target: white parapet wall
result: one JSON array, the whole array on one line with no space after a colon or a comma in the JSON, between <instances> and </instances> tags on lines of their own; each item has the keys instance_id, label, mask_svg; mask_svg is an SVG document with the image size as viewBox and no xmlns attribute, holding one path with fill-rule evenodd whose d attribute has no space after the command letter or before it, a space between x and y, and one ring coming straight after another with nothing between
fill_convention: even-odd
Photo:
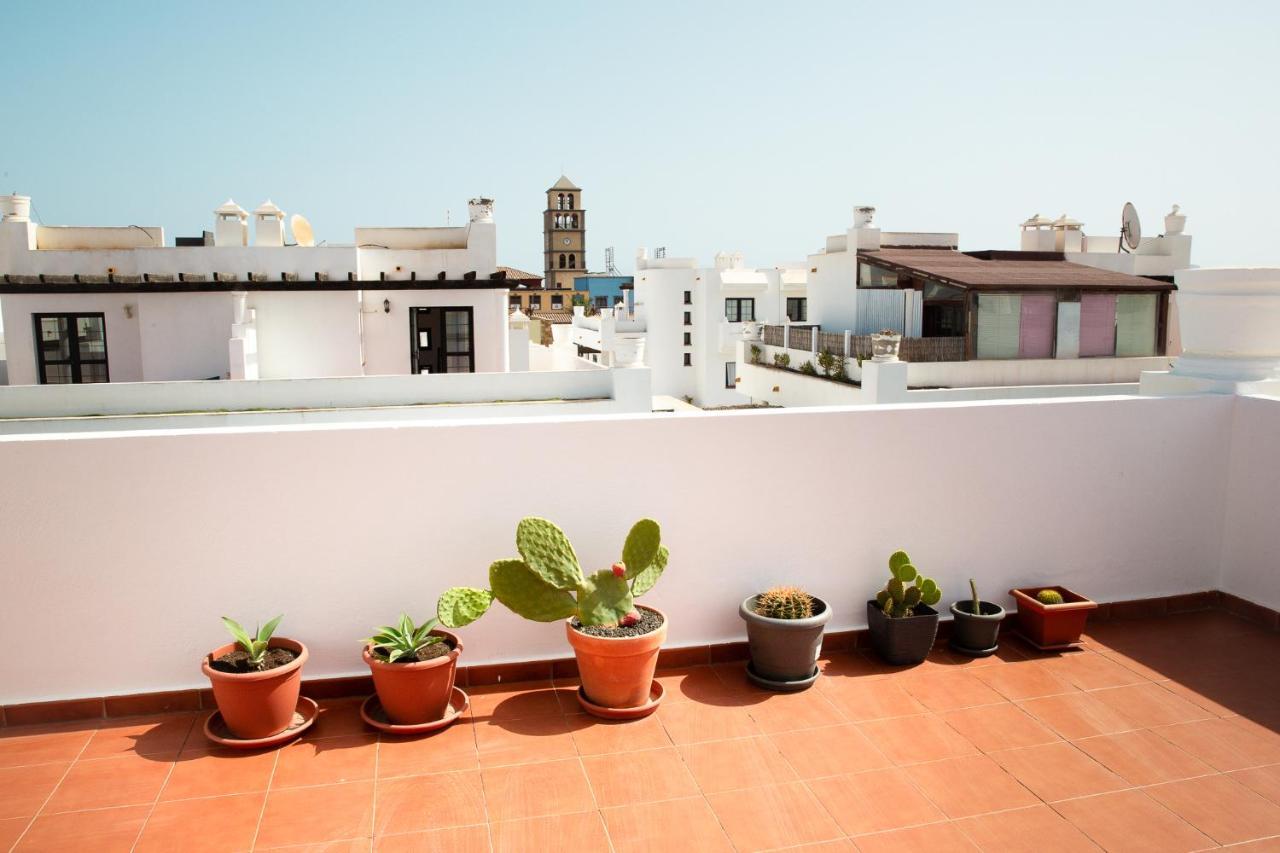
<instances>
[{"instance_id":1,"label":"white parapet wall","mask_svg":"<svg viewBox=\"0 0 1280 853\"><path fill-rule=\"evenodd\" d=\"M1061 583L1103 601L1193 592L1225 584L1276 607L1274 512L1248 514L1280 503L1274 436L1280 432L1280 401L1198 396L720 412L682 418L655 415L0 437L0 602L0 703L197 687L201 654L226 640L218 616L253 622L284 613L281 632L311 646L310 677L360 673L360 638L403 611L426 618L443 588L485 584L490 562L514 554L514 526L525 514L546 516L563 524L588 570L616 561L628 527L642 515L659 519L672 556L666 574L644 601L667 611L670 647L742 639L738 602L771 583L798 583L833 604L832 631L864 626L866 600L885 582L887 554L901 547L944 588L944 603L963 595L972 576L985 597L1009 604L1004 592L1015 585ZM468 664L569 656L563 625L528 623L499 607L463 632ZM30 643L61 625L127 653L106 666L100 654L32 655ZM622 448L621 455L537 466L537 488L513 464L513 447Z\"/></svg>"}]
</instances>

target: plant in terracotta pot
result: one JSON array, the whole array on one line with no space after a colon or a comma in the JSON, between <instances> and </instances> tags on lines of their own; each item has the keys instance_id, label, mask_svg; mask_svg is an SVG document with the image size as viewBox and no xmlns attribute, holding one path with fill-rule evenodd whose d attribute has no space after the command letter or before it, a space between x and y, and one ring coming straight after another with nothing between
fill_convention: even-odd
<instances>
[{"instance_id":1,"label":"plant in terracotta pot","mask_svg":"<svg viewBox=\"0 0 1280 853\"><path fill-rule=\"evenodd\" d=\"M565 630L576 657L582 685L578 699L588 711L607 716L637 716L652 711L657 703L652 695L658 652L667 632L667 617L655 608L635 605L634 599L653 588L668 563L668 551L660 542L660 528L654 520L642 519L632 527L624 543L621 560L610 567L585 575L565 532L547 519L528 517L518 524L515 544L521 557L498 560L489 567L489 589L459 587L448 590L441 596L437 610L442 624L452 628L462 627L483 616L495 598L516 614L539 623L565 620Z\"/></svg>"},{"instance_id":2,"label":"plant in terracotta pot","mask_svg":"<svg viewBox=\"0 0 1280 853\"><path fill-rule=\"evenodd\" d=\"M457 662L463 647L456 636L438 628L439 619L435 617L418 626L406 614L402 614L397 625L383 627L373 636L364 640L363 659L370 668L379 702L388 720L396 725L417 725L441 719L448 708L454 687Z\"/></svg>"},{"instance_id":3,"label":"plant in terracotta pot","mask_svg":"<svg viewBox=\"0 0 1280 853\"><path fill-rule=\"evenodd\" d=\"M897 550L889 558L890 579L874 600L867 601L869 632L873 647L887 662L897 665L917 664L925 660L934 643L938 624L938 612L931 607L941 599L941 592L935 581L920 574L905 551Z\"/></svg>"},{"instance_id":4,"label":"plant in terracotta pot","mask_svg":"<svg viewBox=\"0 0 1280 853\"><path fill-rule=\"evenodd\" d=\"M1016 616L1018 633L1034 646L1043 650L1070 648L1078 644L1090 612L1098 607L1095 602L1062 586L1016 588L1010 591L1018 607Z\"/></svg>"},{"instance_id":5,"label":"plant in terracotta pot","mask_svg":"<svg viewBox=\"0 0 1280 853\"><path fill-rule=\"evenodd\" d=\"M302 668L309 656L303 643L273 635L283 616L277 616L250 634L235 620L223 616L223 623L236 641L214 649L202 661L202 671L210 680L218 710L227 729L238 739L258 740L279 734L291 726L299 698Z\"/></svg>"},{"instance_id":6,"label":"plant in terracotta pot","mask_svg":"<svg viewBox=\"0 0 1280 853\"><path fill-rule=\"evenodd\" d=\"M740 616L746 621L750 654L747 672L752 681L769 689L788 691L804 689L814 683L818 676L817 659L821 652L824 625L830 620L831 611L826 602L795 586L778 586L747 598L740 606Z\"/></svg>"},{"instance_id":7,"label":"plant in terracotta pot","mask_svg":"<svg viewBox=\"0 0 1280 853\"><path fill-rule=\"evenodd\" d=\"M974 580L970 578L971 600L953 602L950 609L953 616L952 633L950 640L951 648L965 655L976 657L987 656L995 652L998 646L998 635L1001 623L1005 617L1005 610L995 603L980 600Z\"/></svg>"}]
</instances>

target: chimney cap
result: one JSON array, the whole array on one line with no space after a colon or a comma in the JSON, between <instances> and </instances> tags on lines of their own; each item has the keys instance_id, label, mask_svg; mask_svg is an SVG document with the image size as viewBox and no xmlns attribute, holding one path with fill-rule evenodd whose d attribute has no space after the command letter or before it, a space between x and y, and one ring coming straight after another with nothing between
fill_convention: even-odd
<instances>
[{"instance_id":1,"label":"chimney cap","mask_svg":"<svg viewBox=\"0 0 1280 853\"><path fill-rule=\"evenodd\" d=\"M283 219L285 213L279 208L269 199L256 208L253 212L255 216L268 216Z\"/></svg>"},{"instance_id":2,"label":"chimney cap","mask_svg":"<svg viewBox=\"0 0 1280 853\"><path fill-rule=\"evenodd\" d=\"M226 202L214 210L214 214L221 215L236 216L243 219L248 216L246 211L229 198Z\"/></svg>"},{"instance_id":3,"label":"chimney cap","mask_svg":"<svg viewBox=\"0 0 1280 853\"><path fill-rule=\"evenodd\" d=\"M1055 221L1038 213L1035 213L1020 225L1024 228L1040 228L1052 226Z\"/></svg>"}]
</instances>

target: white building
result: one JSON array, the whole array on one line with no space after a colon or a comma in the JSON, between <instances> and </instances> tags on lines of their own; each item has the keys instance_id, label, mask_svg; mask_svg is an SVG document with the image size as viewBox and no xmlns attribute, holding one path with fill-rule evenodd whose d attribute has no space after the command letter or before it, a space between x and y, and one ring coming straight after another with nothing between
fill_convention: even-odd
<instances>
[{"instance_id":1,"label":"white building","mask_svg":"<svg viewBox=\"0 0 1280 853\"><path fill-rule=\"evenodd\" d=\"M761 323L782 323L790 316L803 321L808 313L805 269L798 264L747 270L740 253L718 253L714 267L698 267L693 258L649 258L646 249L637 251L635 279L635 320L644 325L644 361L652 370L654 394L691 398L698 406L725 406L751 403L750 398L737 391L737 345L751 329Z\"/></svg>"},{"instance_id":2,"label":"white building","mask_svg":"<svg viewBox=\"0 0 1280 853\"><path fill-rule=\"evenodd\" d=\"M294 220L296 245L285 242L285 213L268 201L254 210L251 240L248 214L231 200L216 209L212 238L181 239L168 247L161 227L53 227L29 221L29 197L4 196L0 198L0 300L10 384L121 382L223 378L299 378L451 372L500 372L509 370L508 286L496 263L496 234L491 199L471 200L467 225L455 227L359 227L350 245L314 244L309 227Z\"/></svg>"}]
</instances>

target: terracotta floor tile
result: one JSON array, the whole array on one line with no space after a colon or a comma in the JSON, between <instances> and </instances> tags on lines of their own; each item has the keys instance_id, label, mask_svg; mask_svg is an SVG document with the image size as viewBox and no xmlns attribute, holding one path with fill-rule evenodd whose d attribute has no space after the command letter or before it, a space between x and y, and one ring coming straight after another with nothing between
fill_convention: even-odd
<instances>
[{"instance_id":1,"label":"terracotta floor tile","mask_svg":"<svg viewBox=\"0 0 1280 853\"><path fill-rule=\"evenodd\" d=\"M1263 767L1253 768L1234 772L1228 775L1236 781L1242 784L1276 804L1280 806L1280 763Z\"/></svg>"},{"instance_id":2,"label":"terracotta floor tile","mask_svg":"<svg viewBox=\"0 0 1280 853\"><path fill-rule=\"evenodd\" d=\"M720 704L726 701L733 701L724 683L711 666L693 666L688 667L660 670L655 673L655 680L659 681L665 689L663 704L691 701L696 701L711 704Z\"/></svg>"},{"instance_id":3,"label":"terracotta floor tile","mask_svg":"<svg viewBox=\"0 0 1280 853\"><path fill-rule=\"evenodd\" d=\"M673 743L678 745L722 739L745 737L762 734L746 707L706 705L695 702L687 702L666 706L661 706L655 716L663 725Z\"/></svg>"},{"instance_id":4,"label":"terracotta floor tile","mask_svg":"<svg viewBox=\"0 0 1280 853\"><path fill-rule=\"evenodd\" d=\"M378 750L377 737L370 735L354 735L296 742L281 748L271 784L273 789L358 781L374 778Z\"/></svg>"},{"instance_id":5,"label":"terracotta floor tile","mask_svg":"<svg viewBox=\"0 0 1280 853\"><path fill-rule=\"evenodd\" d=\"M367 837L371 834L374 809L374 784L371 780L313 787L278 789L269 792L258 835L257 848L300 844L312 844L336 840Z\"/></svg>"},{"instance_id":6,"label":"terracotta floor tile","mask_svg":"<svg viewBox=\"0 0 1280 853\"><path fill-rule=\"evenodd\" d=\"M278 750L248 751L225 749L216 749L195 753L184 753L177 759L161 794L162 801L266 791L277 759Z\"/></svg>"},{"instance_id":7,"label":"terracotta floor tile","mask_svg":"<svg viewBox=\"0 0 1280 853\"><path fill-rule=\"evenodd\" d=\"M948 724L984 752L1043 744L1058 741L1059 737L1019 706L1006 702L1001 704L963 709L939 715Z\"/></svg>"},{"instance_id":8,"label":"terracotta floor tile","mask_svg":"<svg viewBox=\"0 0 1280 853\"><path fill-rule=\"evenodd\" d=\"M934 672L904 681L902 686L917 700L932 712L943 712L978 706L989 705L1006 702L1004 697L990 688L982 680L967 672Z\"/></svg>"},{"instance_id":9,"label":"terracotta floor tile","mask_svg":"<svg viewBox=\"0 0 1280 853\"><path fill-rule=\"evenodd\" d=\"M572 724L567 717L556 715L541 716L499 721L478 722L473 726L480 767L491 767L548 761L576 756L577 752L572 736Z\"/></svg>"},{"instance_id":10,"label":"terracotta floor tile","mask_svg":"<svg viewBox=\"0 0 1280 853\"><path fill-rule=\"evenodd\" d=\"M1180 853L1213 847L1215 842L1140 791L1128 790L1060 802L1053 806L1057 811L1109 853Z\"/></svg>"},{"instance_id":11,"label":"terracotta floor tile","mask_svg":"<svg viewBox=\"0 0 1280 853\"><path fill-rule=\"evenodd\" d=\"M1138 786L1168 782L1213 773L1213 768L1161 737L1152 730L1137 730L1075 741L1075 745L1131 785Z\"/></svg>"},{"instance_id":12,"label":"terracotta floor tile","mask_svg":"<svg viewBox=\"0 0 1280 853\"><path fill-rule=\"evenodd\" d=\"M1035 805L1039 802L1035 796L986 755L974 755L910 766L904 769L908 776L924 794L950 818L955 819L1001 810Z\"/></svg>"},{"instance_id":13,"label":"terracotta floor tile","mask_svg":"<svg viewBox=\"0 0 1280 853\"><path fill-rule=\"evenodd\" d=\"M549 681L521 682L498 685L487 685L469 689L471 716L477 720L507 720L551 714L561 714L561 707L557 692Z\"/></svg>"},{"instance_id":14,"label":"terracotta floor tile","mask_svg":"<svg viewBox=\"0 0 1280 853\"><path fill-rule=\"evenodd\" d=\"M755 684L747 675L747 660L739 660L723 663L712 664L710 667L720 680L725 692L722 701L735 701L741 704L753 704L778 695ZM716 696L708 698L713 701Z\"/></svg>"},{"instance_id":15,"label":"terracotta floor tile","mask_svg":"<svg viewBox=\"0 0 1280 853\"><path fill-rule=\"evenodd\" d=\"M696 796L700 792L689 769L675 748L668 747L658 749L608 755L583 757L582 762L598 808L604 808ZM720 743L742 743L740 740Z\"/></svg>"},{"instance_id":16,"label":"terracotta floor tile","mask_svg":"<svg viewBox=\"0 0 1280 853\"><path fill-rule=\"evenodd\" d=\"M129 853L136 840L152 807L148 805L42 815L36 819L16 846L16 851L92 851L96 853Z\"/></svg>"},{"instance_id":17,"label":"terracotta floor tile","mask_svg":"<svg viewBox=\"0 0 1280 853\"><path fill-rule=\"evenodd\" d=\"M91 729L76 731L62 731L45 734L11 735L0 737L0 768L59 762L70 762L78 757L95 732Z\"/></svg>"},{"instance_id":18,"label":"terracotta floor tile","mask_svg":"<svg viewBox=\"0 0 1280 853\"><path fill-rule=\"evenodd\" d=\"M785 693L773 694L764 701L750 707L749 714L762 731L769 734L844 724L846 718L819 691L808 690L798 693Z\"/></svg>"},{"instance_id":19,"label":"terracotta floor tile","mask_svg":"<svg viewBox=\"0 0 1280 853\"><path fill-rule=\"evenodd\" d=\"M344 698L320 701L317 719L304 735L308 739L313 739L364 734L370 733L372 729L364 722L360 715L360 710L364 698Z\"/></svg>"},{"instance_id":20,"label":"terracotta floor tile","mask_svg":"<svg viewBox=\"0 0 1280 853\"><path fill-rule=\"evenodd\" d=\"M787 853L858 853L858 849L852 840L846 838L778 848L774 850Z\"/></svg>"},{"instance_id":21,"label":"terracotta floor tile","mask_svg":"<svg viewBox=\"0 0 1280 853\"><path fill-rule=\"evenodd\" d=\"M994 752L989 755L1015 778L1039 797L1047 802L1125 788L1127 783L1068 742Z\"/></svg>"},{"instance_id":22,"label":"terracotta floor tile","mask_svg":"<svg viewBox=\"0 0 1280 853\"><path fill-rule=\"evenodd\" d=\"M567 760L483 769L482 777L490 821L494 822L573 813L595 808L590 785L578 758Z\"/></svg>"},{"instance_id":23,"label":"terracotta floor tile","mask_svg":"<svg viewBox=\"0 0 1280 853\"><path fill-rule=\"evenodd\" d=\"M1029 808L991 814L956 821L956 826L986 853L1076 853L1081 850L1095 852L1100 849L1073 825L1047 806L1040 805Z\"/></svg>"},{"instance_id":24,"label":"terracotta floor tile","mask_svg":"<svg viewBox=\"0 0 1280 853\"><path fill-rule=\"evenodd\" d=\"M945 820L945 815L915 787L904 770L889 769L814 780L806 783L847 835L856 835Z\"/></svg>"},{"instance_id":25,"label":"terracotta floor tile","mask_svg":"<svg viewBox=\"0 0 1280 853\"><path fill-rule=\"evenodd\" d=\"M709 795L707 799L730 840L739 851L755 851L842 838L840 829L814 795L801 783L791 783Z\"/></svg>"},{"instance_id":26,"label":"terracotta floor tile","mask_svg":"<svg viewBox=\"0 0 1280 853\"><path fill-rule=\"evenodd\" d=\"M1219 775L1168 783L1143 789L1146 793L1220 844L1227 844L1267 837L1280 834L1280 806L1266 799L1230 777Z\"/></svg>"},{"instance_id":27,"label":"terracotta floor tile","mask_svg":"<svg viewBox=\"0 0 1280 853\"><path fill-rule=\"evenodd\" d=\"M52 813L152 803L160 791L173 763L130 755L118 757L75 762L44 807L44 813Z\"/></svg>"},{"instance_id":28,"label":"terracotta floor tile","mask_svg":"<svg viewBox=\"0 0 1280 853\"><path fill-rule=\"evenodd\" d=\"M1274 742L1254 734L1228 720L1214 719L1153 728L1156 734L1218 770L1224 772L1273 763L1280 763L1280 742Z\"/></svg>"},{"instance_id":29,"label":"terracotta floor tile","mask_svg":"<svg viewBox=\"0 0 1280 853\"><path fill-rule=\"evenodd\" d=\"M851 680L839 686L828 689L824 694L849 722L856 722L920 714L927 709L899 685L888 680L871 681L865 680Z\"/></svg>"},{"instance_id":30,"label":"terracotta floor tile","mask_svg":"<svg viewBox=\"0 0 1280 853\"><path fill-rule=\"evenodd\" d=\"M1139 727L1152 727L1192 721L1213 716L1210 712L1154 683L1144 684L1093 691L1089 694Z\"/></svg>"},{"instance_id":31,"label":"terracotta floor tile","mask_svg":"<svg viewBox=\"0 0 1280 853\"><path fill-rule=\"evenodd\" d=\"M717 793L730 790L795 781L798 777L773 741L767 737L751 738L686 745L679 748L681 756L704 794Z\"/></svg>"},{"instance_id":32,"label":"terracotta floor tile","mask_svg":"<svg viewBox=\"0 0 1280 853\"><path fill-rule=\"evenodd\" d=\"M25 767L0 769L0 819L31 817L36 814L70 767L68 762Z\"/></svg>"},{"instance_id":33,"label":"terracotta floor tile","mask_svg":"<svg viewBox=\"0 0 1280 853\"><path fill-rule=\"evenodd\" d=\"M854 723L840 726L824 728L820 733L801 731L771 735L770 738L802 780L887 768L893 765Z\"/></svg>"},{"instance_id":34,"label":"terracotta floor tile","mask_svg":"<svg viewBox=\"0 0 1280 853\"><path fill-rule=\"evenodd\" d=\"M1143 683L1146 679L1142 676L1100 653L1088 651L1066 653L1041 660L1040 665L1053 675L1081 690L1090 690Z\"/></svg>"},{"instance_id":35,"label":"terracotta floor tile","mask_svg":"<svg viewBox=\"0 0 1280 853\"><path fill-rule=\"evenodd\" d=\"M937 823L924 826L896 830L857 837L856 844L861 853L976 853L980 850L953 823Z\"/></svg>"},{"instance_id":36,"label":"terracotta floor tile","mask_svg":"<svg viewBox=\"0 0 1280 853\"><path fill-rule=\"evenodd\" d=\"M272 846L268 847L260 844L255 847L255 851L272 851L272 853L371 853L373 840L370 836L365 838L342 839L325 842L319 842L296 845Z\"/></svg>"},{"instance_id":37,"label":"terracotta floor tile","mask_svg":"<svg viewBox=\"0 0 1280 853\"><path fill-rule=\"evenodd\" d=\"M440 772L478 769L479 761L473 726L460 722L444 730L429 735L408 737L382 736L378 748L377 777L384 778Z\"/></svg>"},{"instance_id":38,"label":"terracotta floor tile","mask_svg":"<svg viewBox=\"0 0 1280 853\"><path fill-rule=\"evenodd\" d=\"M529 853L533 851L566 850L571 851L608 851L609 840L600 813L595 810L583 813L567 814L491 824L492 840L494 853Z\"/></svg>"},{"instance_id":39,"label":"terracotta floor tile","mask_svg":"<svg viewBox=\"0 0 1280 853\"><path fill-rule=\"evenodd\" d=\"M662 724L655 715L637 720L616 722L603 720L587 715L582 715L573 721L572 738L580 755L600 755L672 746L671 740Z\"/></svg>"},{"instance_id":40,"label":"terracotta floor tile","mask_svg":"<svg viewBox=\"0 0 1280 853\"><path fill-rule=\"evenodd\" d=\"M8 819L0 819L0 850L8 851L13 847L31 822L29 818L10 818Z\"/></svg>"},{"instance_id":41,"label":"terracotta floor tile","mask_svg":"<svg viewBox=\"0 0 1280 853\"><path fill-rule=\"evenodd\" d=\"M1101 702L1091 693L1078 692L1070 694L1033 699L1017 703L1022 708L1064 738L1073 739L1120 732L1138 728L1132 722L1107 705Z\"/></svg>"},{"instance_id":42,"label":"terracotta floor tile","mask_svg":"<svg viewBox=\"0 0 1280 853\"><path fill-rule=\"evenodd\" d=\"M162 803L157 805L146 823L135 851L155 851L159 853L180 850L184 853L220 853L250 849L254 840L266 795L259 793Z\"/></svg>"},{"instance_id":43,"label":"terracotta floor tile","mask_svg":"<svg viewBox=\"0 0 1280 853\"><path fill-rule=\"evenodd\" d=\"M411 832L430 829L478 824L486 821L485 800L479 771L468 771L378 780L376 785L374 835Z\"/></svg>"},{"instance_id":44,"label":"terracotta floor tile","mask_svg":"<svg viewBox=\"0 0 1280 853\"><path fill-rule=\"evenodd\" d=\"M899 765L942 759L977 753L978 748L939 718L931 715L912 717L903 717L859 723L859 728L881 751L892 762Z\"/></svg>"},{"instance_id":45,"label":"terracotta floor tile","mask_svg":"<svg viewBox=\"0 0 1280 853\"><path fill-rule=\"evenodd\" d=\"M373 849L379 853L489 853L490 849L489 826L485 825L458 827L375 838Z\"/></svg>"},{"instance_id":46,"label":"terracotta floor tile","mask_svg":"<svg viewBox=\"0 0 1280 853\"><path fill-rule=\"evenodd\" d=\"M817 663L822 674L813 686L820 690L827 690L842 685L850 679L876 679L884 677L884 668L856 651L846 651L821 655Z\"/></svg>"},{"instance_id":47,"label":"terracotta floor tile","mask_svg":"<svg viewBox=\"0 0 1280 853\"><path fill-rule=\"evenodd\" d=\"M973 674L991 688L1010 700L1022 700L1075 692L1077 688L1054 675L1038 661L1026 661L1006 665L975 670Z\"/></svg>"},{"instance_id":48,"label":"terracotta floor tile","mask_svg":"<svg viewBox=\"0 0 1280 853\"><path fill-rule=\"evenodd\" d=\"M108 720L96 731L81 754L81 759L109 757L130 753L174 758L186 741L196 718L196 714L177 714L144 718Z\"/></svg>"},{"instance_id":49,"label":"terracotta floor tile","mask_svg":"<svg viewBox=\"0 0 1280 853\"><path fill-rule=\"evenodd\" d=\"M714 812L703 797L697 797L602 809L614 853L665 853L676 847L699 853L732 853L733 849ZM673 845L673 835L678 838L678 843Z\"/></svg>"}]
</instances>

